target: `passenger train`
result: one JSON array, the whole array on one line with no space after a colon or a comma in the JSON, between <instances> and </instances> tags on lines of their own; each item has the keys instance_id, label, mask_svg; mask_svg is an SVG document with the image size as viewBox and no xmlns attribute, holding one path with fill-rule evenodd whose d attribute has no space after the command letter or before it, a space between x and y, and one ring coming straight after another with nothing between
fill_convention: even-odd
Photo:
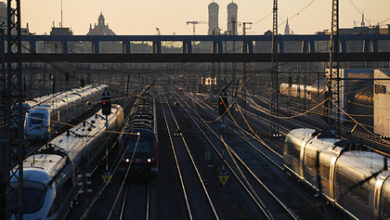
<instances>
[{"instance_id":1,"label":"passenger train","mask_svg":"<svg viewBox=\"0 0 390 220\"><path fill-rule=\"evenodd\" d=\"M85 121L75 126L52 140L34 154L25 159L23 163L23 189L25 202L25 206L23 219L65 219L70 207L76 196L79 190L77 176L82 173L93 167L104 151L104 145L114 140L116 135L105 131L106 118L100 111ZM113 131L120 131L124 123L124 113L122 107L118 105L112 105L111 113L108 117L108 130ZM17 195L11 195L11 208L17 207L18 201ZM15 188L18 186L18 178L14 176L11 180L10 185ZM13 208L11 219L16 219L15 212Z\"/></svg>"},{"instance_id":2,"label":"passenger train","mask_svg":"<svg viewBox=\"0 0 390 220\"><path fill-rule=\"evenodd\" d=\"M67 91L62 91L54 94L49 94L44 96L38 97L31 99L26 100L22 103L23 113L23 123L24 125L25 115L29 110L35 106L40 104L41 103L50 101L50 100L60 96L61 95ZM13 107L12 105L11 114L12 121L11 124L11 128L13 129L17 129L18 127L18 113L19 109L18 108L19 104L17 102Z\"/></svg>"},{"instance_id":3,"label":"passenger train","mask_svg":"<svg viewBox=\"0 0 390 220\"><path fill-rule=\"evenodd\" d=\"M52 99L50 99L35 106L29 110L26 116L25 127L25 138L30 141L46 139L50 138L51 135L66 123L78 117L91 108L91 104L99 100L104 89L107 88L107 85L100 85L95 87L89 86L78 89L74 89L60 95ZM89 101L90 105L87 104Z\"/></svg>"},{"instance_id":4,"label":"passenger train","mask_svg":"<svg viewBox=\"0 0 390 220\"><path fill-rule=\"evenodd\" d=\"M347 113L352 115L355 119L369 127L373 127L373 118L368 116L373 116L373 91L372 82L360 80L350 80L349 86L344 86L340 95L340 105ZM280 93L282 97L286 97L298 100L305 100L314 106L324 101L327 97L328 93L327 94L328 89L325 85L323 80L319 80L311 85L293 84L284 83L280 84ZM313 113L324 116L328 115L327 114L328 102L324 102L322 106L313 110ZM342 113L341 116L345 123L351 119ZM332 110L336 112L335 105ZM358 81L359 83L353 82L351 81Z\"/></svg>"},{"instance_id":5,"label":"passenger train","mask_svg":"<svg viewBox=\"0 0 390 220\"><path fill-rule=\"evenodd\" d=\"M126 122L124 130L119 139L120 153L121 151L122 158L120 170L125 171L130 165L130 175L137 176L155 176L158 172L158 143L156 114L155 101L154 97L148 91L144 91L136 100L130 113L129 120Z\"/></svg>"},{"instance_id":6,"label":"passenger train","mask_svg":"<svg viewBox=\"0 0 390 220\"><path fill-rule=\"evenodd\" d=\"M285 139L283 153L286 168L302 180L318 191L332 203L337 206L356 219L390 219L390 174L388 162L388 158L376 153L365 150L364 146L349 140L341 140L336 138L332 135L324 132L306 128L298 128L290 131Z\"/></svg>"}]
</instances>

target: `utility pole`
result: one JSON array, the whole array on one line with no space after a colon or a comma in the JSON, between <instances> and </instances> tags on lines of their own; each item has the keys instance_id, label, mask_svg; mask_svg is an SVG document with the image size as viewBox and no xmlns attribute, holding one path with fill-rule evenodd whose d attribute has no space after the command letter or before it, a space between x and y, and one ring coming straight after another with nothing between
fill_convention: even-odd
<instances>
[{"instance_id":1,"label":"utility pole","mask_svg":"<svg viewBox=\"0 0 390 220\"><path fill-rule=\"evenodd\" d=\"M247 94L246 89L247 91L246 84L247 79L246 72L246 62L243 62L242 65L242 71L245 90L244 97L244 116L246 119L247 107ZM244 37L246 34L246 30L251 29L251 27L247 27L246 25L250 25L253 23L251 22L243 22L243 33ZM241 43L243 43L242 52L244 53L248 53L248 42L244 41Z\"/></svg>"},{"instance_id":2,"label":"utility pole","mask_svg":"<svg viewBox=\"0 0 390 220\"><path fill-rule=\"evenodd\" d=\"M328 88L328 96L329 100L327 102L327 113L329 130L334 129L334 123L332 117L333 102L336 101L337 107L337 122L336 128L337 136L340 137L340 87L339 64L338 60L339 50L339 0L332 0L331 21L330 46L330 51L329 58L330 56L329 65L329 72L327 84ZM333 72L333 64L334 60L336 64L336 86L334 81L335 79Z\"/></svg>"},{"instance_id":3,"label":"utility pole","mask_svg":"<svg viewBox=\"0 0 390 220\"><path fill-rule=\"evenodd\" d=\"M278 118L279 112L279 100L278 65L278 38L277 40L278 32L278 2L279 1L275 0L273 2L273 20L272 43L272 58L271 62L272 64L271 93L270 111L271 113L271 137L279 137L280 133L279 132Z\"/></svg>"}]
</instances>

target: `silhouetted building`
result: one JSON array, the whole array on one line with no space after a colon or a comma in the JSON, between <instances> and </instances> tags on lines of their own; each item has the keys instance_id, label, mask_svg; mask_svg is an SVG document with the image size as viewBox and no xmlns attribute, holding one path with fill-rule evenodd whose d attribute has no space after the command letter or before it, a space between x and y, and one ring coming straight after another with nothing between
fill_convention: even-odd
<instances>
[{"instance_id":1,"label":"silhouetted building","mask_svg":"<svg viewBox=\"0 0 390 220\"><path fill-rule=\"evenodd\" d=\"M227 19L227 33L230 35L237 35L237 19L238 5L233 2L232 2L228 4L227 8L228 12Z\"/></svg>"},{"instance_id":2,"label":"silhouetted building","mask_svg":"<svg viewBox=\"0 0 390 220\"><path fill-rule=\"evenodd\" d=\"M284 34L286 35L290 35L291 34L289 25L288 20L288 19L287 17L286 24Z\"/></svg>"},{"instance_id":3,"label":"silhouetted building","mask_svg":"<svg viewBox=\"0 0 390 220\"><path fill-rule=\"evenodd\" d=\"M50 33L50 35L73 35L73 33L70 28L64 27L52 27L52 29Z\"/></svg>"},{"instance_id":4,"label":"silhouetted building","mask_svg":"<svg viewBox=\"0 0 390 220\"><path fill-rule=\"evenodd\" d=\"M92 29L92 25L90 23L90 27L88 32L87 35L115 35L115 33L110 29L108 24L105 24L105 19L101 12L98 18L98 24L95 23L94 27Z\"/></svg>"},{"instance_id":5,"label":"silhouetted building","mask_svg":"<svg viewBox=\"0 0 390 220\"><path fill-rule=\"evenodd\" d=\"M209 14L209 18L208 25L209 23L208 35L215 35L219 34L218 18L218 14L219 8L218 4L214 2L213 2L209 4L208 9Z\"/></svg>"}]
</instances>

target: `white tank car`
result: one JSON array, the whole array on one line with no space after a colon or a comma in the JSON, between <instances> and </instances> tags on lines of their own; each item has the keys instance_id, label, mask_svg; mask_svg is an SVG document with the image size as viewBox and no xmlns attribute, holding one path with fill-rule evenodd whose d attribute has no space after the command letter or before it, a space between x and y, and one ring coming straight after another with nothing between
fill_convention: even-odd
<instances>
[{"instance_id":1,"label":"white tank car","mask_svg":"<svg viewBox=\"0 0 390 220\"><path fill-rule=\"evenodd\" d=\"M45 102L42 103L30 109L26 115L25 128L25 138L28 140L40 140L49 138L52 134L66 123L78 117L83 113L91 108L91 106L99 100L103 91L108 85L100 85L95 87L89 86L78 89L73 89Z\"/></svg>"},{"instance_id":2,"label":"white tank car","mask_svg":"<svg viewBox=\"0 0 390 220\"><path fill-rule=\"evenodd\" d=\"M93 116L50 141L47 145L38 150L36 154L28 157L24 161L23 183L25 203L25 209L23 219L64 219L79 190L76 179L78 175L95 164L105 150L104 144L114 140L113 139L118 135L111 132L105 132L106 117L100 111ZM111 131L120 131L124 121L124 116L123 109L118 105L112 105L111 113L108 117L108 129ZM18 200L16 195L11 195L11 207L17 207ZM11 187L18 187L17 176L11 179ZM10 219L15 219L15 215L13 211Z\"/></svg>"},{"instance_id":3,"label":"white tank car","mask_svg":"<svg viewBox=\"0 0 390 220\"><path fill-rule=\"evenodd\" d=\"M316 190L320 190L327 199L353 217L357 219L390 219L390 175L387 158L377 153L361 150L365 148L353 141L338 139L331 135L313 129L305 128L300 128L290 131L285 140L283 152L285 164L285 167Z\"/></svg>"}]
</instances>

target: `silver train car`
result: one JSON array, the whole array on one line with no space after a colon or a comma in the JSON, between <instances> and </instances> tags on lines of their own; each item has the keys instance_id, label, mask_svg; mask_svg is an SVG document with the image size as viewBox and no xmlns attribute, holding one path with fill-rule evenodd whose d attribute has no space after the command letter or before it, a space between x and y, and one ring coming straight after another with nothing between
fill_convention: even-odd
<instances>
[{"instance_id":1,"label":"silver train car","mask_svg":"<svg viewBox=\"0 0 390 220\"><path fill-rule=\"evenodd\" d=\"M350 114L357 120L370 128L373 126L373 92L372 82L359 80L350 80L350 86L343 89L342 97L341 97L343 109L349 114ZM301 100L305 100L313 106L324 101L327 97L327 89L325 86L323 81L313 83L312 85L291 84L291 86L286 82L279 85L281 97L286 97L295 101L300 102ZM325 122L326 120L327 110L328 102L325 102L322 106L313 110L311 114L316 114L324 117ZM350 121L349 117L342 113L341 117L344 123ZM333 106L334 110L332 111L336 112L336 107ZM359 81L359 84L352 81Z\"/></svg>"},{"instance_id":2,"label":"silver train car","mask_svg":"<svg viewBox=\"0 0 390 220\"><path fill-rule=\"evenodd\" d=\"M96 164L98 158L103 154L105 141L114 141L116 134L105 132L106 117L99 111L98 113L64 133L58 136L52 140L45 146L38 150L36 154L30 156L24 160L23 187L25 206L23 219L65 219L72 204L79 190L77 176ZM120 131L124 122L124 113L122 107L118 105L112 105L111 113L108 117L108 129L111 131ZM11 208L17 207L18 201L17 195L11 195ZM17 188L18 184L17 176L11 179L11 187ZM15 211L11 211L11 219L16 219Z\"/></svg>"},{"instance_id":3,"label":"silver train car","mask_svg":"<svg viewBox=\"0 0 390 220\"><path fill-rule=\"evenodd\" d=\"M321 192L324 197L354 218L359 219L390 219L390 173L388 163L388 158L376 153L362 150L362 146L354 142L337 139L333 136L313 129L305 128L299 128L289 132L285 140L283 152L285 167L299 178L308 184L313 188Z\"/></svg>"},{"instance_id":4,"label":"silver train car","mask_svg":"<svg viewBox=\"0 0 390 220\"><path fill-rule=\"evenodd\" d=\"M24 125L25 118L25 114L32 108L42 103L47 102L66 93L66 91L62 91L54 94L49 94L44 96L38 97L31 99L26 100L22 103L23 113L23 123ZM13 107L12 105L11 114L12 121L11 124L11 129L17 129L18 127L18 113L19 109L18 108L19 104L17 102Z\"/></svg>"},{"instance_id":5,"label":"silver train car","mask_svg":"<svg viewBox=\"0 0 390 220\"><path fill-rule=\"evenodd\" d=\"M65 124L61 123L71 121L90 109L93 102L99 100L103 91L108 85L100 85L95 87L88 86L78 89L73 89L60 95L53 99L50 99L30 109L26 115L25 126L25 138L32 141L37 140L48 139L57 130ZM92 103L88 106L87 102Z\"/></svg>"}]
</instances>

